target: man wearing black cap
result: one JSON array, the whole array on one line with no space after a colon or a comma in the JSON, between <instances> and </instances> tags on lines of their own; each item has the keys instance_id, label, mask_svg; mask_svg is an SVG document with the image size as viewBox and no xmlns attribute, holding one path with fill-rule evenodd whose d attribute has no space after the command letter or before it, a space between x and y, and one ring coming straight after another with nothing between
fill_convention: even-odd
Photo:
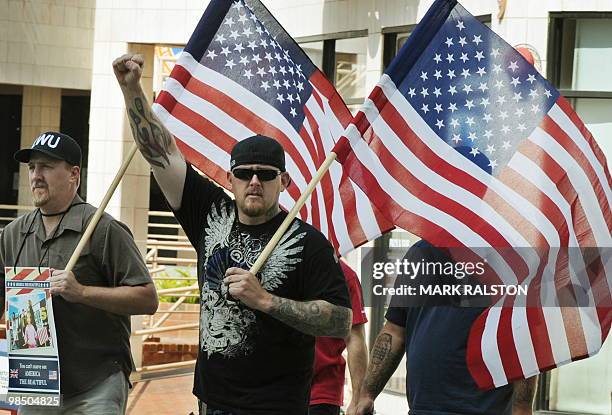
<instances>
[{"instance_id":1,"label":"man wearing black cap","mask_svg":"<svg viewBox=\"0 0 612 415\"><path fill-rule=\"evenodd\" d=\"M147 268L128 228L107 214L103 215L71 273L64 269L96 209L76 195L80 180L81 148L70 136L56 132L46 132L36 138L31 148L19 150L14 159L27 164L33 202L37 209L16 219L8 225L0 236L0 267L2 306L4 302L4 267L48 267L52 269L51 286L60 364L62 407L58 409L32 406L20 408L19 414L125 414L129 375L133 368L129 342L130 330L129 314L153 314L157 308L157 295Z\"/></svg>"},{"instance_id":2,"label":"man wearing black cap","mask_svg":"<svg viewBox=\"0 0 612 415\"><path fill-rule=\"evenodd\" d=\"M300 220L295 219L257 276L248 271L287 214L279 209L279 195L291 182L285 167L284 149L274 139L260 135L245 138L233 147L227 177L235 202L220 188L202 177L184 161L172 136L151 111L139 83L143 62L139 55L126 55L115 60L113 66L124 96L133 134L141 152L151 165L155 176L169 204L198 253L198 276L201 293L200 350L196 367L194 393L208 406L206 414L261 415L306 415L308 410L310 381L312 374L315 336L347 337L351 323L351 310L345 281L333 248L320 232Z\"/></svg>"}]
</instances>

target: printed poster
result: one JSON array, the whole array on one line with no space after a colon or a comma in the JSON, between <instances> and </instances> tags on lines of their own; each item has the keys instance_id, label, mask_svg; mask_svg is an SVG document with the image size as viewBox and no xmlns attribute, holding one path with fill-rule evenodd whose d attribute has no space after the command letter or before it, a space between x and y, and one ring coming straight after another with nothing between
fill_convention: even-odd
<instances>
[{"instance_id":1,"label":"printed poster","mask_svg":"<svg viewBox=\"0 0 612 415\"><path fill-rule=\"evenodd\" d=\"M7 402L14 405L35 405L60 406L60 374L57 341L50 288L50 268L5 267L5 285L6 295L5 310L8 357L8 387Z\"/></svg>"}]
</instances>

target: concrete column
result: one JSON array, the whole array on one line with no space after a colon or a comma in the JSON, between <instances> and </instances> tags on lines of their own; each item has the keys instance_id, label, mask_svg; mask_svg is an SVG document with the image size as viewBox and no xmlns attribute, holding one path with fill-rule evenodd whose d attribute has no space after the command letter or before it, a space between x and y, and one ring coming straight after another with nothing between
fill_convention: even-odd
<instances>
[{"instance_id":1,"label":"concrete column","mask_svg":"<svg viewBox=\"0 0 612 415\"><path fill-rule=\"evenodd\" d=\"M112 71L111 61L125 52L141 53L145 59L145 67L141 83L150 102L153 97L153 78L154 46L109 42L96 42L94 46L94 54L100 57L94 63L92 85L92 97L90 113L89 159L88 178L88 201L95 205L99 205L122 163L134 142L127 118L122 94ZM150 167L138 151L109 203L106 211L129 227L142 254L146 254L146 245L148 222L150 179ZM131 336L131 347L135 365L139 368L142 364L142 336ZM143 316L131 316L132 330L142 328Z\"/></svg>"},{"instance_id":2,"label":"concrete column","mask_svg":"<svg viewBox=\"0 0 612 415\"><path fill-rule=\"evenodd\" d=\"M100 60L100 66L95 66L92 82L92 98L90 114L89 158L88 179L88 201L96 206L100 203L133 143L133 139L127 118L122 94L113 74L111 64L113 58L129 51L143 54L146 62L142 80L142 85L150 102L153 96L152 82L154 51L154 45L118 44L114 43L110 46L96 43L93 48L105 49L107 59ZM145 254L148 218L150 167L138 151L110 201L106 211L126 224L132 231L137 244L143 254Z\"/></svg>"},{"instance_id":3,"label":"concrete column","mask_svg":"<svg viewBox=\"0 0 612 415\"><path fill-rule=\"evenodd\" d=\"M35 138L39 136L41 132L52 130L59 131L60 123L61 99L61 89L57 88L53 88L29 86L24 86L23 91L21 133L21 141L20 148L26 148L31 146ZM23 205L30 206L32 203L27 169L25 164L20 165L19 181L18 204Z\"/></svg>"},{"instance_id":4,"label":"concrete column","mask_svg":"<svg viewBox=\"0 0 612 415\"><path fill-rule=\"evenodd\" d=\"M379 81L383 71L383 52L384 44L381 23L381 19L378 2L375 0L370 0L368 6L369 6L368 15L368 50L366 64L366 89L366 98Z\"/></svg>"}]
</instances>

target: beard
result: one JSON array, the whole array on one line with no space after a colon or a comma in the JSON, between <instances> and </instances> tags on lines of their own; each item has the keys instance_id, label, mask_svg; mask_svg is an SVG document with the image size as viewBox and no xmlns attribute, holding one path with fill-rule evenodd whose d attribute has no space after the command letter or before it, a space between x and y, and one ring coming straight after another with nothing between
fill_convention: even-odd
<instances>
[{"instance_id":1,"label":"beard","mask_svg":"<svg viewBox=\"0 0 612 415\"><path fill-rule=\"evenodd\" d=\"M266 206L262 198L256 198L249 200L249 197L248 197L240 203L239 208L246 216L253 218L259 218L264 217L268 219L276 213L276 207L277 205L273 203L272 206Z\"/></svg>"},{"instance_id":2,"label":"beard","mask_svg":"<svg viewBox=\"0 0 612 415\"><path fill-rule=\"evenodd\" d=\"M242 204L241 209L244 214L250 217L259 217L265 214L266 210L265 206L259 198L255 203L251 202L247 202L246 199Z\"/></svg>"},{"instance_id":3,"label":"beard","mask_svg":"<svg viewBox=\"0 0 612 415\"><path fill-rule=\"evenodd\" d=\"M48 188L45 188L41 190L40 188L35 188L32 192L32 200L35 207L39 207L43 206L49 201L50 197L49 193Z\"/></svg>"}]
</instances>

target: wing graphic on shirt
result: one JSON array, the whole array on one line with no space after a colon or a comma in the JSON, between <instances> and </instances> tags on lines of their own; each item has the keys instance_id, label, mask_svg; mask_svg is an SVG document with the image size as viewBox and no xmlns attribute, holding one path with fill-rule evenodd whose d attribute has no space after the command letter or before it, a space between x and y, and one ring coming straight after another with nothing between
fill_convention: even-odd
<instances>
[{"instance_id":1,"label":"wing graphic on shirt","mask_svg":"<svg viewBox=\"0 0 612 415\"><path fill-rule=\"evenodd\" d=\"M287 273L296 269L295 265L302 261L301 257L296 255L304 250L303 244L297 244L303 239L306 234L305 232L297 233L299 226L299 222L295 221L285 233L274 250L265 263L260 273L261 279L261 284L263 288L269 291L278 287L287 276Z\"/></svg>"}]
</instances>

